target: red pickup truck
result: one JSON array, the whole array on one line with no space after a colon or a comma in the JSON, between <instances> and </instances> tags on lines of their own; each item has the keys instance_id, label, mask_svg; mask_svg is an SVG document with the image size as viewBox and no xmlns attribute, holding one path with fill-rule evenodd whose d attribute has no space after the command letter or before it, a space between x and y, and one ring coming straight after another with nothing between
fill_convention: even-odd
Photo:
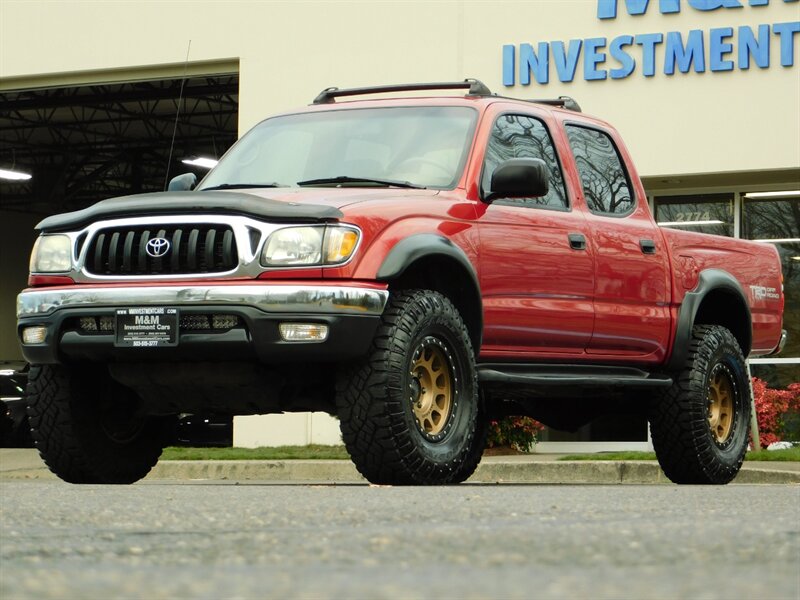
<instances>
[{"instance_id":1,"label":"red pickup truck","mask_svg":"<svg viewBox=\"0 0 800 600\"><path fill-rule=\"evenodd\" d=\"M554 428L573 430L601 414L635 410L647 415L659 461L669 479L682 483L727 483L738 473L747 446L751 396L745 357L779 352L784 340L782 276L777 251L770 245L659 228L649 212L645 191L619 134L607 123L584 115L572 99L524 101L495 96L478 80L455 83L324 90L309 107L264 120L239 140L194 190L194 175L175 177L168 191L105 200L86 209L43 219L32 255L29 287L18 297L18 334L25 357L32 365L27 396L33 437L49 468L66 481L128 483L142 478L157 460L179 413L210 412L239 415L314 410L338 415L345 444L359 471L372 483L444 484L465 481L477 466L485 445L489 419L527 414ZM375 98L373 93L466 89L466 96Z\"/></svg>"}]
</instances>

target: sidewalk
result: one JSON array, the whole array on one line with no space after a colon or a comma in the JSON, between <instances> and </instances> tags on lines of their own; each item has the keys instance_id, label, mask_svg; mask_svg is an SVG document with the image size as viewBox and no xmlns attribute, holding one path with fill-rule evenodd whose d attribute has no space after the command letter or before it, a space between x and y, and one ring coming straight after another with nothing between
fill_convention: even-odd
<instances>
[{"instance_id":1,"label":"sidewalk","mask_svg":"<svg viewBox=\"0 0 800 600\"><path fill-rule=\"evenodd\" d=\"M532 454L528 455L484 457L476 472L468 481L472 483L563 484L644 484L669 483L656 461L558 461L558 454ZM350 461L332 460L217 461L160 461L145 480L211 480L340 483L344 484L365 482ZM41 479L56 479L39 457L36 449L0 449L0 480ZM745 462L734 483L745 484L759 483L782 484L800 484L800 462Z\"/></svg>"}]
</instances>

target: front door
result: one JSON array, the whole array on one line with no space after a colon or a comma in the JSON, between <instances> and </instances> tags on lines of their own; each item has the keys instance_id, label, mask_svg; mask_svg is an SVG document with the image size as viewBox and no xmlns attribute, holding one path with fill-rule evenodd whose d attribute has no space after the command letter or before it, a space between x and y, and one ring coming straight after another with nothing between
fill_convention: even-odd
<instances>
[{"instance_id":1,"label":"front door","mask_svg":"<svg viewBox=\"0 0 800 600\"><path fill-rule=\"evenodd\" d=\"M500 162L512 158L542 158L549 167L549 193L544 197L497 200L491 204L479 204L480 267L484 312L484 340L481 357L487 360L498 356L526 358L556 358L583 354L591 336L593 321L592 293L594 288L593 257L585 215L572 209L556 148L544 120L526 114L500 114L494 123L487 146L481 182L482 190L488 190L492 173Z\"/></svg>"}]
</instances>

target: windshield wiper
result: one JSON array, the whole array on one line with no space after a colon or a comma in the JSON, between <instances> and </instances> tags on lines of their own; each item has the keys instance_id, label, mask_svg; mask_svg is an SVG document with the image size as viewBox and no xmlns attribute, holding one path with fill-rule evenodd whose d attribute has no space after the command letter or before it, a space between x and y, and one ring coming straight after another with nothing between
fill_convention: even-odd
<instances>
[{"instance_id":1,"label":"windshield wiper","mask_svg":"<svg viewBox=\"0 0 800 600\"><path fill-rule=\"evenodd\" d=\"M288 187L288 186L275 182L271 182L269 183L243 183L229 184L229 183L203 188L197 191L227 190L232 189L262 188L275 188Z\"/></svg>"},{"instance_id":2,"label":"windshield wiper","mask_svg":"<svg viewBox=\"0 0 800 600\"><path fill-rule=\"evenodd\" d=\"M418 189L426 189L425 186L419 185L406 181L401 181L364 177L342 176L331 177L305 180L297 182L298 187L331 184L344 184L348 183L359 184L373 184L382 186Z\"/></svg>"}]
</instances>

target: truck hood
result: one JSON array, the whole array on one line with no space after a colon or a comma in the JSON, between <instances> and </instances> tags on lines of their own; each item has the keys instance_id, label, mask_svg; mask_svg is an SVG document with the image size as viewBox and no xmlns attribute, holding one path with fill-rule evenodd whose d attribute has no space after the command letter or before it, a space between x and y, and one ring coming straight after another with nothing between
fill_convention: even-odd
<instances>
[{"instance_id":1,"label":"truck hood","mask_svg":"<svg viewBox=\"0 0 800 600\"><path fill-rule=\"evenodd\" d=\"M269 221L309 223L339 220L343 215L340 208L357 203L372 200L384 200L390 197L417 195L434 196L438 191L390 188L260 188L244 191L157 192L108 199L81 210L47 217L36 226L37 230L49 232L62 231L78 228L103 219L172 214L236 214Z\"/></svg>"}]
</instances>

